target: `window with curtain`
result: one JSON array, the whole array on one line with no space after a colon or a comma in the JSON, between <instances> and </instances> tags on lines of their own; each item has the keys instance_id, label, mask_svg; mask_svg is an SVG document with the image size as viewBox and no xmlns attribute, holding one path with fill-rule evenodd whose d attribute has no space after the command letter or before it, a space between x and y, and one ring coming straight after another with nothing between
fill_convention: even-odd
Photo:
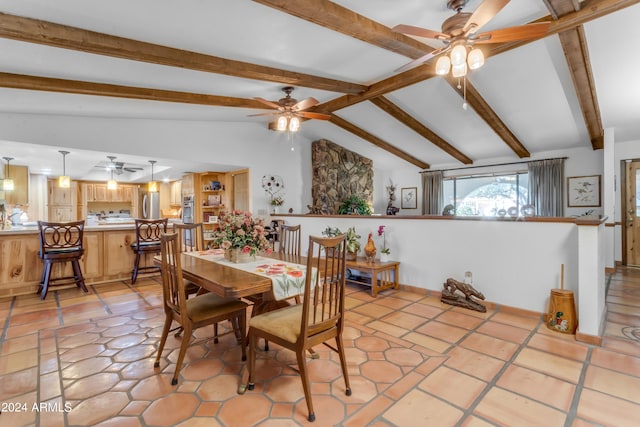
<instances>
[{"instance_id":1,"label":"window with curtain","mask_svg":"<svg viewBox=\"0 0 640 427\"><path fill-rule=\"evenodd\" d=\"M551 159L538 161L529 162L528 166L529 174L529 184L530 202L534 207L536 216L560 217L564 216L564 167L565 159Z\"/></svg>"},{"instance_id":2,"label":"window with curtain","mask_svg":"<svg viewBox=\"0 0 640 427\"><path fill-rule=\"evenodd\" d=\"M422 172L422 215L441 215L443 204L443 175L441 171Z\"/></svg>"}]
</instances>

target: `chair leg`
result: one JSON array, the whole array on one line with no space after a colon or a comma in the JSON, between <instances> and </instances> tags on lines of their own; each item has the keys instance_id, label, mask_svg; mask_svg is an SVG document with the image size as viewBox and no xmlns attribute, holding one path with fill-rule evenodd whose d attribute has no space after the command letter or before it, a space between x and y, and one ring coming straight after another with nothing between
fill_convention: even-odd
<instances>
[{"instance_id":1,"label":"chair leg","mask_svg":"<svg viewBox=\"0 0 640 427\"><path fill-rule=\"evenodd\" d=\"M239 330L241 339L241 343L242 361L246 361L246 310L243 309L241 313L239 314L237 318L234 318L234 324L239 323Z\"/></svg>"},{"instance_id":2,"label":"chair leg","mask_svg":"<svg viewBox=\"0 0 640 427\"><path fill-rule=\"evenodd\" d=\"M172 316L166 315L162 334L157 353L156 359L154 365L155 368L159 367L159 363L169 332L172 321Z\"/></svg>"},{"instance_id":3,"label":"chair leg","mask_svg":"<svg viewBox=\"0 0 640 427\"><path fill-rule=\"evenodd\" d=\"M296 351L296 356L298 364L298 368L302 382L303 388L308 409L308 421L312 422L315 421L315 414L313 408L312 397L311 395L305 356L306 352L305 350Z\"/></svg>"},{"instance_id":4,"label":"chair leg","mask_svg":"<svg viewBox=\"0 0 640 427\"><path fill-rule=\"evenodd\" d=\"M346 388L345 393L349 397L352 393L350 386L349 376L348 375L347 364L345 355L344 346L342 340L340 336L336 336L336 347L338 351L342 370Z\"/></svg>"},{"instance_id":5,"label":"chair leg","mask_svg":"<svg viewBox=\"0 0 640 427\"><path fill-rule=\"evenodd\" d=\"M183 325L184 331L183 337L181 343L180 349L173 378L171 384L175 386L178 382L178 378L184 359L185 355L191 339L192 333L192 328L191 324L187 323L186 325Z\"/></svg>"},{"instance_id":6,"label":"chair leg","mask_svg":"<svg viewBox=\"0 0 640 427\"><path fill-rule=\"evenodd\" d=\"M248 372L249 370L248 379L248 384L247 388L250 390L254 390L255 384L253 378L254 378L255 364L257 343L258 339L256 335L252 333L250 328L248 336L249 342L249 355Z\"/></svg>"},{"instance_id":7,"label":"chair leg","mask_svg":"<svg viewBox=\"0 0 640 427\"><path fill-rule=\"evenodd\" d=\"M87 289L78 259L76 259L72 261L72 265L74 273L74 278L76 282L77 287L81 288L85 293L88 293L88 289Z\"/></svg>"},{"instance_id":8,"label":"chair leg","mask_svg":"<svg viewBox=\"0 0 640 427\"><path fill-rule=\"evenodd\" d=\"M219 341L218 336L218 323L214 323L214 344L218 344Z\"/></svg>"},{"instance_id":9,"label":"chair leg","mask_svg":"<svg viewBox=\"0 0 640 427\"><path fill-rule=\"evenodd\" d=\"M137 252L136 253L133 270L132 271L132 279L131 277L132 284L135 284L137 278L139 265L140 259L140 254L141 253Z\"/></svg>"},{"instance_id":10,"label":"chair leg","mask_svg":"<svg viewBox=\"0 0 640 427\"><path fill-rule=\"evenodd\" d=\"M44 272L41 293L41 300L45 300L46 296L47 296L49 283L51 274L52 266L52 262L48 260L45 261Z\"/></svg>"}]
</instances>

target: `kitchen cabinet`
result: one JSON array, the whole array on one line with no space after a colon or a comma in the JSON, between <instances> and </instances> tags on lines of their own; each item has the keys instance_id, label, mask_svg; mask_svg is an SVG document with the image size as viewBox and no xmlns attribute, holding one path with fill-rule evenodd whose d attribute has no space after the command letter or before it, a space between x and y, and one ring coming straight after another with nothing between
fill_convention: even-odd
<instances>
[{"instance_id":1,"label":"kitchen cabinet","mask_svg":"<svg viewBox=\"0 0 640 427\"><path fill-rule=\"evenodd\" d=\"M47 180L48 194L48 220L54 222L60 222L73 221L77 220L78 192L77 181L72 181L69 188L59 188L57 180Z\"/></svg>"},{"instance_id":2,"label":"kitchen cabinet","mask_svg":"<svg viewBox=\"0 0 640 427\"><path fill-rule=\"evenodd\" d=\"M129 203L134 201L134 193L136 198L137 198L137 187L129 185L125 186L122 186L123 194L123 201L125 202L129 202Z\"/></svg>"},{"instance_id":3,"label":"kitchen cabinet","mask_svg":"<svg viewBox=\"0 0 640 427\"><path fill-rule=\"evenodd\" d=\"M131 273L133 267L135 256L130 246L135 240L135 231L129 230L117 230L104 233L104 251L109 255L104 258L104 276L120 276Z\"/></svg>"},{"instance_id":4,"label":"kitchen cabinet","mask_svg":"<svg viewBox=\"0 0 640 427\"><path fill-rule=\"evenodd\" d=\"M5 202L8 205L29 205L29 171L27 166L13 165L8 166L4 165L4 177L10 177L14 182L14 190L4 192Z\"/></svg>"},{"instance_id":5,"label":"kitchen cabinet","mask_svg":"<svg viewBox=\"0 0 640 427\"><path fill-rule=\"evenodd\" d=\"M179 179L175 181L171 182L170 191L170 206L182 206L182 183Z\"/></svg>"},{"instance_id":6,"label":"kitchen cabinet","mask_svg":"<svg viewBox=\"0 0 640 427\"><path fill-rule=\"evenodd\" d=\"M194 189L194 174L187 174L182 177L181 188L181 192L183 196L191 196L195 194Z\"/></svg>"},{"instance_id":7,"label":"kitchen cabinet","mask_svg":"<svg viewBox=\"0 0 640 427\"><path fill-rule=\"evenodd\" d=\"M108 196L107 184L93 184L94 188L94 201L104 202L109 201Z\"/></svg>"}]
</instances>

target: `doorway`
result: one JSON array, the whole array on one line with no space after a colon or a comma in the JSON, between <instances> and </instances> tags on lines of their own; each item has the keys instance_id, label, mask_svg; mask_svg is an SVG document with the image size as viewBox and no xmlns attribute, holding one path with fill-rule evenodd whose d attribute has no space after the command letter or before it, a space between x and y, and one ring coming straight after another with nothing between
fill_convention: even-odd
<instances>
[{"instance_id":1,"label":"doorway","mask_svg":"<svg viewBox=\"0 0 640 427\"><path fill-rule=\"evenodd\" d=\"M623 160L621 166L621 177L623 178L621 184L622 191L621 200L622 238L623 260L624 265L640 267L640 193L640 159L635 159L631 160Z\"/></svg>"}]
</instances>

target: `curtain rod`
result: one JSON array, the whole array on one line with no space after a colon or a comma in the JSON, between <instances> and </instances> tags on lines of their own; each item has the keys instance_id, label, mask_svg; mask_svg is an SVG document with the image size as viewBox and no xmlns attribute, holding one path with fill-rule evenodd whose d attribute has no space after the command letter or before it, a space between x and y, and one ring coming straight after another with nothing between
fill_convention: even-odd
<instances>
[{"instance_id":1,"label":"curtain rod","mask_svg":"<svg viewBox=\"0 0 640 427\"><path fill-rule=\"evenodd\" d=\"M444 172L449 171L469 169L480 168L493 167L506 165L525 164L541 161L550 160L555 160L559 159L566 160L568 157L561 157L557 158L549 158L545 159L535 160L516 162L511 162L496 164L487 165L471 166L454 168L444 169L424 170L419 173L424 173L438 171Z\"/></svg>"}]
</instances>

